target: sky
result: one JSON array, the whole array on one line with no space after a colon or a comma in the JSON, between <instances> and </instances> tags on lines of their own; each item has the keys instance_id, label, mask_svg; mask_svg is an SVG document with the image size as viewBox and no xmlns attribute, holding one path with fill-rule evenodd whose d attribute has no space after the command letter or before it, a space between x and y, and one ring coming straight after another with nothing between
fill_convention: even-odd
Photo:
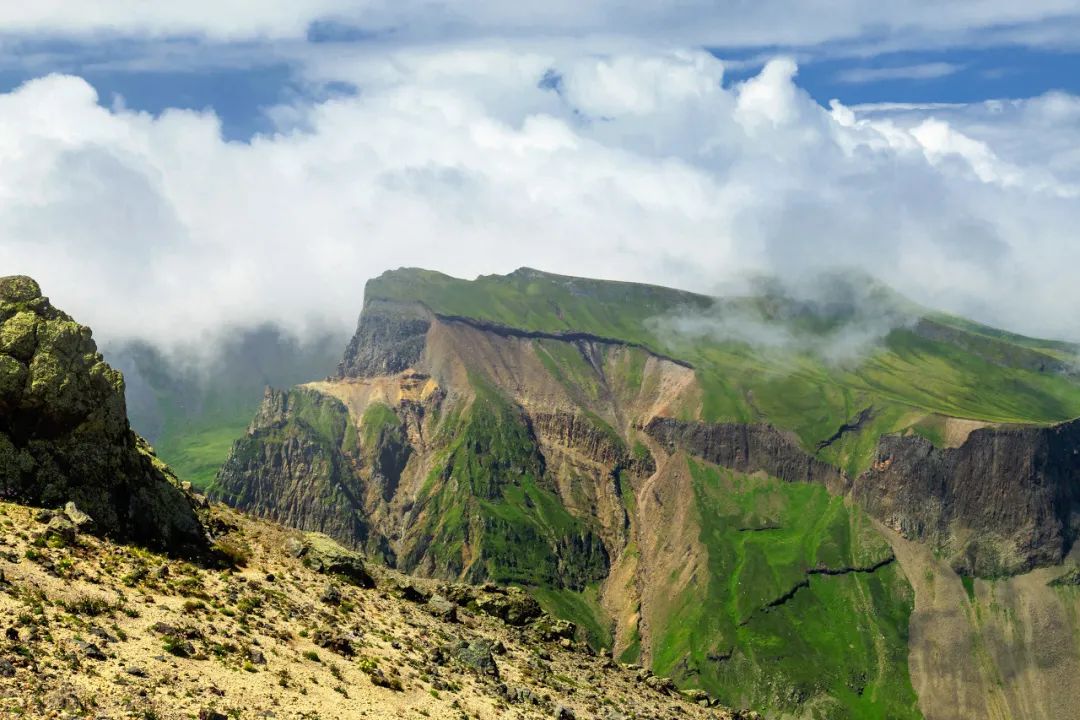
<instances>
[{"instance_id":1,"label":"sky","mask_svg":"<svg viewBox=\"0 0 1080 720\"><path fill-rule=\"evenodd\" d=\"M445 2L312 0L194 0L183 3L41 1L0 5L0 274L31 273L55 303L94 328L98 340L146 339L163 347L204 345L239 328L272 321L297 334L354 325L366 280L392 267L423 266L466 278L528 266L555 272L650 282L709 292L747 275L766 273L797 280L838 266L869 273L920 303L1023 333L1080 341L1080 283L1074 281L1080 250L1080 4L1058 0L864 3L852 0L729 2Z\"/></svg>"}]
</instances>

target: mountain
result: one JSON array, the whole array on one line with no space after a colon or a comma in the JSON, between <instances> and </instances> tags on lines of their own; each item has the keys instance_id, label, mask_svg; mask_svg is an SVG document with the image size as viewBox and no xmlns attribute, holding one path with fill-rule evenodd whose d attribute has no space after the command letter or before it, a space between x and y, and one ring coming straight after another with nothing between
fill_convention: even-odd
<instances>
[{"instance_id":1,"label":"mountain","mask_svg":"<svg viewBox=\"0 0 1080 720\"><path fill-rule=\"evenodd\" d=\"M466 281L418 269L402 269L368 282L359 323L335 378L268 392L246 435L237 441L210 492L238 508L365 549L404 571L437 578L521 585L554 613L575 621L591 643L739 706L759 707L781 717L964 717L953 713L1055 718L1043 695L1079 667L1075 640L1049 660L998 643L1005 626L1027 647L1077 637L1077 597L1028 580L1067 558L1079 523L1076 440L1080 395L1071 345L1022 337L922 309L863 279L836 277L827 292L804 296L768 282L739 297L714 298L661 287L551 275L528 269ZM926 646L940 641L982 649L978 664ZM936 607L933 599L947 596L959 604ZM950 695L982 700L942 702Z\"/></svg>"},{"instance_id":2,"label":"mountain","mask_svg":"<svg viewBox=\"0 0 1080 720\"><path fill-rule=\"evenodd\" d=\"M552 617L522 590L416 580L378 566L322 534L293 531L210 504L174 475L127 425L123 376L104 362L88 329L53 307L30 277L0 277L0 566L0 715L7 717L89 717L188 718L271 717L285 709L303 718L387 717L414 711L423 717L504 717L509 708L520 718L673 716L720 720L755 720L757 712L730 712L704 692L679 693L670 679L636 666L620 666L573 640L575 625Z\"/></svg>"},{"instance_id":3,"label":"mountain","mask_svg":"<svg viewBox=\"0 0 1080 720\"><path fill-rule=\"evenodd\" d=\"M332 373L340 356L340 347L348 339L332 332L316 333L307 338L300 339L271 324L250 328L236 328L209 348L167 353L144 341L115 342L103 348L104 357L125 376L128 413L132 427L153 445L158 455L183 479L202 489L211 482L228 455L233 440L242 434L259 405L265 385L288 386Z\"/></svg>"},{"instance_id":4,"label":"mountain","mask_svg":"<svg viewBox=\"0 0 1080 720\"><path fill-rule=\"evenodd\" d=\"M107 365L97 350L91 331L51 305L34 280L24 276L0 277L0 499L51 508L75 503L67 517L115 540L135 542L181 554L196 554L205 549L204 533L189 498L171 472L153 454L148 445L128 427L122 375ZM57 519L63 533L69 520Z\"/></svg>"}]
</instances>

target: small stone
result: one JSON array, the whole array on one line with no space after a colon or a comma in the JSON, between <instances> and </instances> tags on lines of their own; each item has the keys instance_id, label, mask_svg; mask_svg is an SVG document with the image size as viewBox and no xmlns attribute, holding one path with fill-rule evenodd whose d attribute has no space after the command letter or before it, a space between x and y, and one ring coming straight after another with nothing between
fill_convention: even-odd
<instances>
[{"instance_id":1,"label":"small stone","mask_svg":"<svg viewBox=\"0 0 1080 720\"><path fill-rule=\"evenodd\" d=\"M102 627L94 626L90 628L89 633L106 643L116 642L116 638L111 635L105 630Z\"/></svg>"},{"instance_id":2,"label":"small stone","mask_svg":"<svg viewBox=\"0 0 1080 720\"><path fill-rule=\"evenodd\" d=\"M428 612L434 616L446 622L456 622L457 619L456 606L446 598L438 594L433 594L425 606Z\"/></svg>"},{"instance_id":3,"label":"small stone","mask_svg":"<svg viewBox=\"0 0 1080 720\"><path fill-rule=\"evenodd\" d=\"M78 508L73 501L67 501L63 512L69 521L73 524L78 532L86 532L92 528L94 521L89 515Z\"/></svg>"},{"instance_id":4,"label":"small stone","mask_svg":"<svg viewBox=\"0 0 1080 720\"><path fill-rule=\"evenodd\" d=\"M259 665L266 665L266 660L264 654L258 649L253 647L248 649L247 656L248 654L248 659L252 664Z\"/></svg>"},{"instance_id":5,"label":"small stone","mask_svg":"<svg viewBox=\"0 0 1080 720\"><path fill-rule=\"evenodd\" d=\"M8 660L4 658L0 658L0 677L7 677L9 678L14 676L16 672L14 665Z\"/></svg>"},{"instance_id":6,"label":"small stone","mask_svg":"<svg viewBox=\"0 0 1080 720\"><path fill-rule=\"evenodd\" d=\"M312 638L314 643L318 646L332 651L349 658L355 654L354 644L359 643L359 638L345 632L339 632L328 629L319 629L314 633Z\"/></svg>"},{"instance_id":7,"label":"small stone","mask_svg":"<svg viewBox=\"0 0 1080 720\"><path fill-rule=\"evenodd\" d=\"M324 588L320 598L322 602L333 605L337 605L340 604L342 598L340 590L335 584L331 583Z\"/></svg>"},{"instance_id":8,"label":"small stone","mask_svg":"<svg viewBox=\"0 0 1080 720\"><path fill-rule=\"evenodd\" d=\"M553 716L558 720L576 720L576 712L570 707L562 704L558 704L555 709Z\"/></svg>"},{"instance_id":9,"label":"small stone","mask_svg":"<svg viewBox=\"0 0 1080 720\"><path fill-rule=\"evenodd\" d=\"M103 651L96 645L92 643L88 643L81 641L77 641L75 644L76 646L84 656L90 659L101 661L106 660L107 658Z\"/></svg>"}]
</instances>

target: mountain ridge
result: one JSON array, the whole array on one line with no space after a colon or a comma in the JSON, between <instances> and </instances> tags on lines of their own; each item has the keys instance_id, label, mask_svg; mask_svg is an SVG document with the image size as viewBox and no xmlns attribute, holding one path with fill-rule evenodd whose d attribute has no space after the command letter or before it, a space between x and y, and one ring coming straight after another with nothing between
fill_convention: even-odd
<instances>
[{"instance_id":1,"label":"mountain ridge","mask_svg":"<svg viewBox=\"0 0 1080 720\"><path fill-rule=\"evenodd\" d=\"M892 319L892 311L850 307L855 290L815 305L773 298L725 303L667 288L551 275L531 270L464 281L421 270L391 271L368 283L358 327L335 376L287 392L319 400L343 431L326 435L298 416L279 425L255 423L218 476L215 493L226 499L257 491L270 518L333 534L337 518L365 524L363 536L342 532L337 539L380 553L403 570L438 577L518 583L586 629L592 642L738 704L757 705L786 718L817 704L858 717L919 716L907 665L906 629L913 609L910 585L869 516L840 497L854 498L886 524L935 547L962 573L995 577L1062 560L1075 536L1070 492L1023 496L1041 483L1067 489L1073 464L1017 482L998 497L965 490L936 496L926 488L953 482L948 463L917 467L917 455L951 457L974 438L1019 427L1037 438L1080 406L1074 380L1041 359L1043 341L982 340L956 344L921 337L907 314L852 364L829 364L816 355L815 344L760 349L739 338L659 336L655 320L695 302L694 312L755 314L786 327L785 337L843 337L850 324ZM283 432L347 469L344 478L307 471L309 456L273 439ZM309 504L331 516L276 510L285 487L336 500ZM975 533L981 517L996 517L1011 504L1024 509L994 535ZM903 501L877 502L883 486L907 487ZM767 613L754 612L797 585L803 589ZM1012 449L1016 459L1042 452L1037 442ZM868 568L867 573L813 573L814 568ZM760 642L787 648L770 659L756 648ZM846 656L835 646L838 617L847 640ZM917 469L897 481L891 464ZM243 464L241 456L273 459Z\"/></svg>"}]
</instances>

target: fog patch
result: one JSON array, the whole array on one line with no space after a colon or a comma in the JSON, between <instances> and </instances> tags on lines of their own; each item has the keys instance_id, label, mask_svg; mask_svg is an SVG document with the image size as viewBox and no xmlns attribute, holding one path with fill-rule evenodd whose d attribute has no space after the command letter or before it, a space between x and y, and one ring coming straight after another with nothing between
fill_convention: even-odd
<instances>
[{"instance_id":1,"label":"fog patch","mask_svg":"<svg viewBox=\"0 0 1080 720\"><path fill-rule=\"evenodd\" d=\"M702 342L745 344L766 356L810 355L833 367L851 368L855 366L884 346L885 340L894 330L913 327L922 314L917 306L868 276L831 272L791 281L758 277L737 285L723 287L712 306L681 309L650 319L646 325L666 343L676 345Z\"/></svg>"}]
</instances>

